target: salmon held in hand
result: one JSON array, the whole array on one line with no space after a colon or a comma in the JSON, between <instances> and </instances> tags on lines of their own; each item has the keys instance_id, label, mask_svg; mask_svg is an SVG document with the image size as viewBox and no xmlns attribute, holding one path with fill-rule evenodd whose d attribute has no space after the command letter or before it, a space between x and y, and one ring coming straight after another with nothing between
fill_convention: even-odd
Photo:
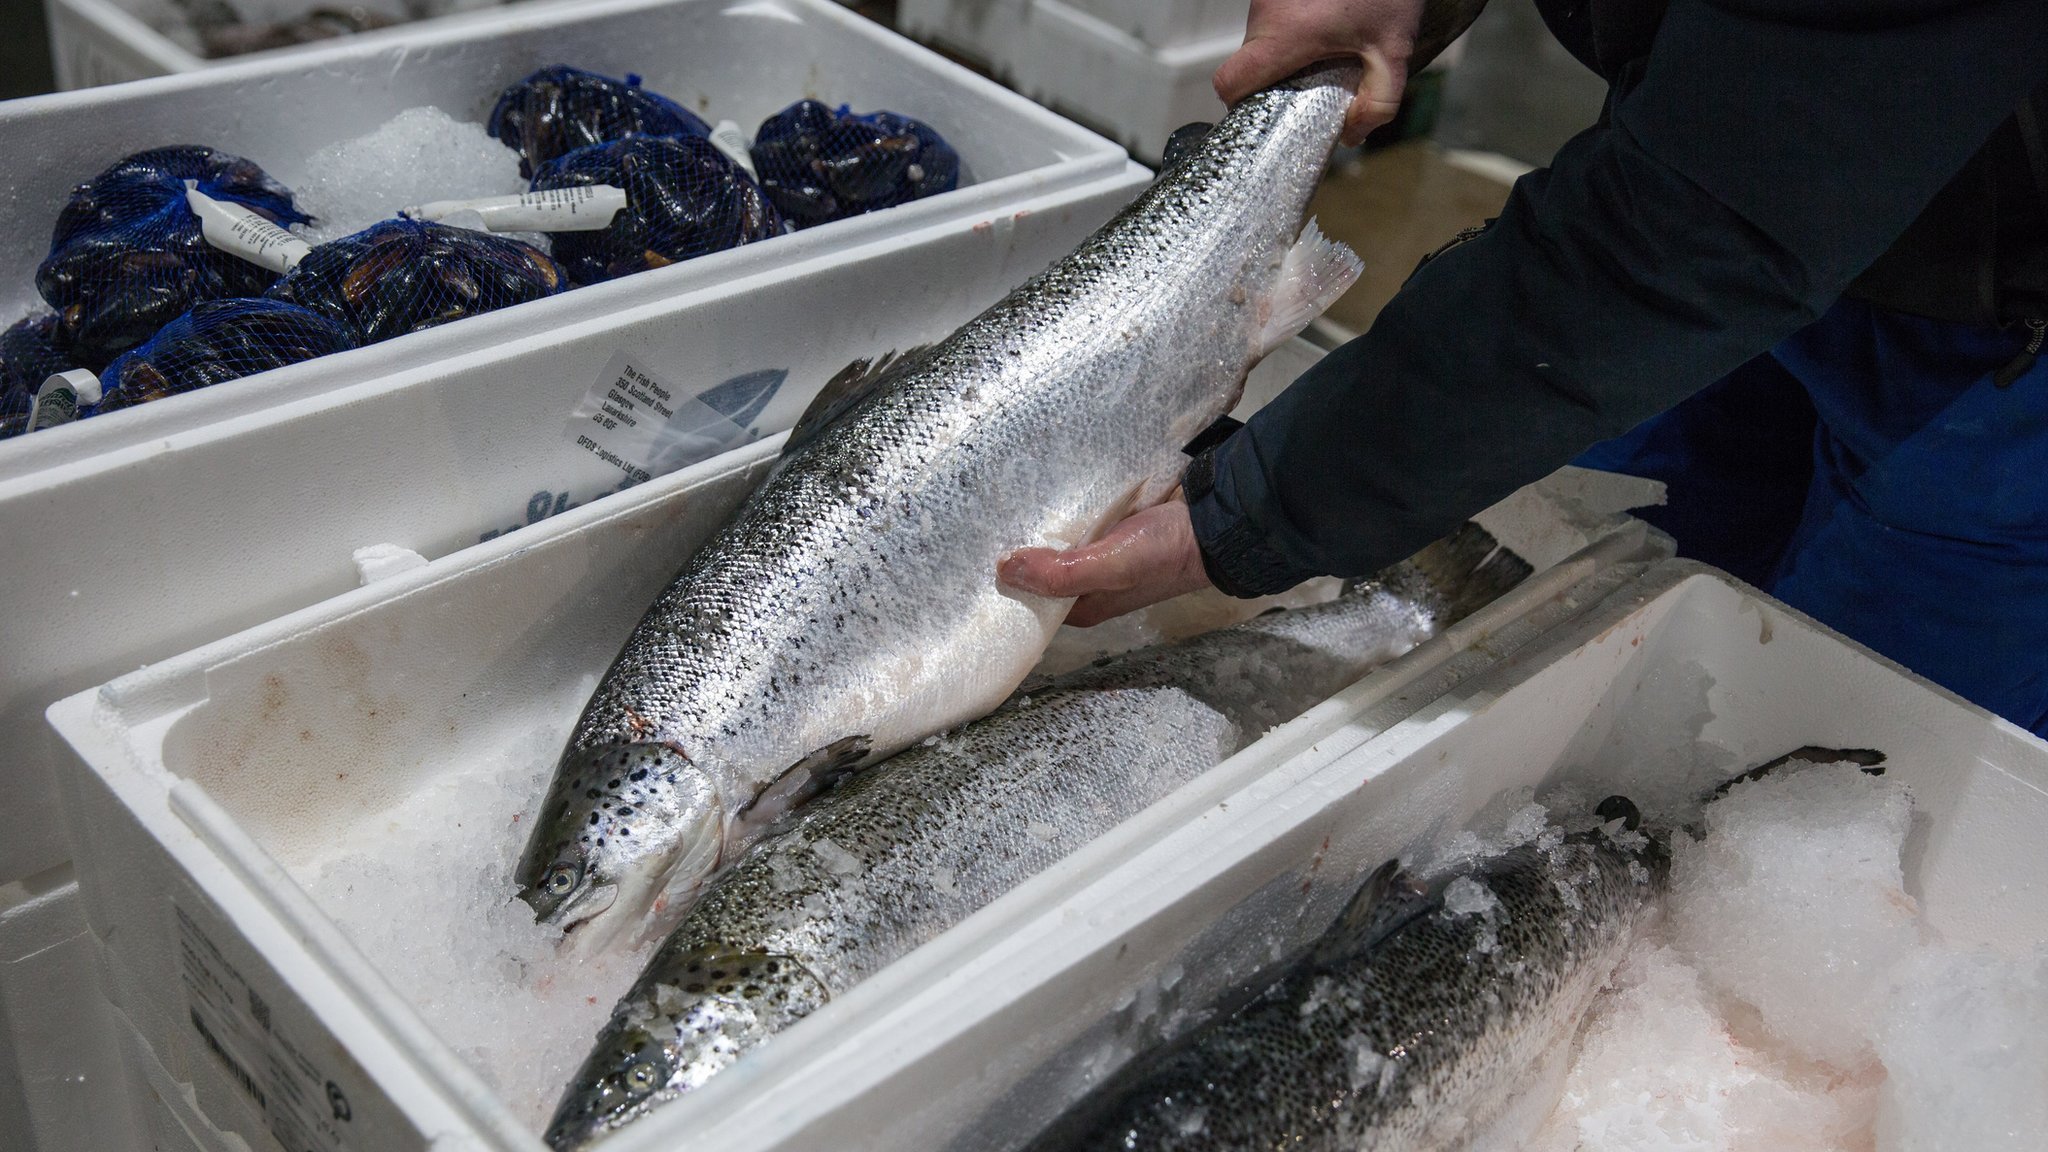
<instances>
[{"instance_id":1,"label":"salmon held in hand","mask_svg":"<svg viewBox=\"0 0 2048 1152\"><path fill-rule=\"evenodd\" d=\"M997 564L1020 547L1076 547L1128 512L1169 493L1186 461L1180 449L1236 404L1250 368L1295 335L1357 278L1358 258L1302 222L1358 82L1357 66L1327 64L1245 99L1199 141L1180 149L1147 191L1076 250L943 340L863 375L833 381L792 433L777 472L686 565L633 631L573 730L515 877L538 917L599 948L632 929L663 933L719 862L831 778L994 709L1032 668L1071 604L1000 587Z\"/></svg>"}]
</instances>

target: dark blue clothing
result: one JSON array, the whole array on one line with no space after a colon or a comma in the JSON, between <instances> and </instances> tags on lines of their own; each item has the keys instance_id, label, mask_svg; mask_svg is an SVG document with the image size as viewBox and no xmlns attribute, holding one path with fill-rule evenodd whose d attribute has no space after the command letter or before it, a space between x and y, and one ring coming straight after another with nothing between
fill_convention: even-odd
<instances>
[{"instance_id":1,"label":"dark blue clothing","mask_svg":"<svg viewBox=\"0 0 2048 1152\"><path fill-rule=\"evenodd\" d=\"M1415 551L1474 512L1721 379L1819 319L1905 232L2048 76L2048 20L2041 0L1670 0L1647 54L1618 68L1604 121L1563 147L1551 166L1522 178L1493 228L1422 266L1364 336L1333 353L1189 471L1190 512L1211 578L1228 592L1274 592L1313 575L1365 575Z\"/></svg>"},{"instance_id":2,"label":"dark blue clothing","mask_svg":"<svg viewBox=\"0 0 2048 1152\"><path fill-rule=\"evenodd\" d=\"M1663 480L1669 487L1667 506L1642 513L1677 538L1681 553L1732 571L1809 615L2020 725L2048 736L2048 356L2002 388L1991 377L2022 345L2012 332L1914 318L1843 300L1825 318L1687 402L1580 457L1584 465Z\"/></svg>"}]
</instances>

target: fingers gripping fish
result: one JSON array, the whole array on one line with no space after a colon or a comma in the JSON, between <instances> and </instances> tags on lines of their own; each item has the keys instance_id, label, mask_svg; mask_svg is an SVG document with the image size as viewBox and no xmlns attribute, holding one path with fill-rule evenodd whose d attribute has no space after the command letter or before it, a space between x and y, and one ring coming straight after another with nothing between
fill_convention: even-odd
<instances>
[{"instance_id":1,"label":"fingers gripping fish","mask_svg":"<svg viewBox=\"0 0 2048 1152\"><path fill-rule=\"evenodd\" d=\"M1083 544L1132 501L1166 491L1184 461L1178 449L1237 403L1247 372L1271 349L1299 332L1358 276L1358 258L1302 222L1358 79L1356 66L1324 65L1244 100L1198 143L1183 148L1151 188L1076 250L936 345L830 389L792 434L782 465L722 532L696 554L636 627L573 730L516 877L537 915L599 945L631 927L662 932L694 887L765 822L830 779L995 708L1036 662L1070 604L1001 589L995 575L1000 558L1021 547Z\"/></svg>"}]
</instances>

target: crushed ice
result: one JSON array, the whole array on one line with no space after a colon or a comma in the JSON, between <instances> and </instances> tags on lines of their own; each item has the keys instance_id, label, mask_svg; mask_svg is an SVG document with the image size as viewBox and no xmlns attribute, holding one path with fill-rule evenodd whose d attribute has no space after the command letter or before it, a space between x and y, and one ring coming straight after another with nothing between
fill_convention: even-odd
<instances>
[{"instance_id":1,"label":"crushed ice","mask_svg":"<svg viewBox=\"0 0 2048 1152\"><path fill-rule=\"evenodd\" d=\"M290 865L294 878L439 1036L496 1090L523 1121L538 1133L619 998L634 980L653 944L580 962L557 954L560 932L537 924L529 907L517 899L511 873L567 732L564 720L528 730L504 743L504 751L438 774L417 792L347 835L345 846L327 857ZM572 708L547 713L573 717Z\"/></svg>"},{"instance_id":2,"label":"crushed ice","mask_svg":"<svg viewBox=\"0 0 2048 1152\"><path fill-rule=\"evenodd\" d=\"M458 120L435 106L409 108L367 134L331 144L314 152L295 168L281 165L277 174L294 190L296 206L316 218L299 231L315 244L349 235L425 202L512 194L527 191L527 182L520 177L518 154L490 136L481 123ZM536 237L522 234L518 238L534 244Z\"/></svg>"},{"instance_id":3,"label":"crushed ice","mask_svg":"<svg viewBox=\"0 0 2048 1152\"><path fill-rule=\"evenodd\" d=\"M1637 944L1582 1029L1562 1099L1541 1132L1523 1147L1535 1152L1593 1149L1639 1152L1931 1152L1941 1148L1993 1152L2038 1148L2048 1111L2048 948L2017 956L1961 949L1938 940L1907 893L1900 857L1912 814L1910 796L1896 783L1839 765L1797 769L1738 786L1706 810L1704 837L1676 836L1670 894L1662 924Z\"/></svg>"}]
</instances>

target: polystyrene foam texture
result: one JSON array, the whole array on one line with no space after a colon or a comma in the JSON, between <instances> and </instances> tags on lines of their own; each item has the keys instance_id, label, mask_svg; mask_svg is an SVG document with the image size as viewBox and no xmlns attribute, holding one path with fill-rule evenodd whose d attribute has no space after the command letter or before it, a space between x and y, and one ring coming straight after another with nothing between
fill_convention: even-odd
<instances>
[{"instance_id":1,"label":"polystyrene foam texture","mask_svg":"<svg viewBox=\"0 0 2048 1152\"><path fill-rule=\"evenodd\" d=\"M1218 120L1225 110L1210 84L1215 70L1243 41L1243 19L1232 29L1162 45L1146 44L1099 14L1053 0L996 0L983 4L963 4L950 0L901 0L898 24L913 35L952 47L983 61L1036 99L1120 141L1146 162L1157 163L1172 131L1190 122ZM1140 11L1141 3L1118 4L1129 12Z\"/></svg>"},{"instance_id":2,"label":"polystyrene foam texture","mask_svg":"<svg viewBox=\"0 0 2048 1152\"><path fill-rule=\"evenodd\" d=\"M76 883L61 869L30 884L1 887L0 926L0 1093L19 1092L13 1100L0 1099L0 1147L27 1152L137 1147L130 1084L119 1068L111 1013L97 979L97 945L88 931Z\"/></svg>"},{"instance_id":3,"label":"polystyrene foam texture","mask_svg":"<svg viewBox=\"0 0 2048 1152\"><path fill-rule=\"evenodd\" d=\"M231 1117L244 1099L197 1040L182 1008L171 905L242 949L238 962L281 1020L289 1006L331 1033L363 1072L344 1088L391 1109L395 1149L453 1110L491 1147L522 1147L531 1140L535 1106L551 1106L558 1069L502 1041L523 1010L548 1014L552 1061L574 1063L587 1043L560 1038L593 1025L617 990L601 982L567 1010L518 1000L547 943L524 937L501 881L508 860L469 842L471 821L500 829L496 852L515 850L520 781L536 797L562 732L629 628L691 547L711 532L775 458L771 441L559 517L552 523L416 569L57 704L51 716L91 768L68 773L91 922L106 944L116 999L173 1075L195 1077L206 1114ZM1319 730L1345 742L1364 738L1365 711L1417 707L1397 672L1378 690L1325 706L1319 728L1265 744L1268 767L1299 753ZM1407 670L1478 669L1495 657L1468 650L1476 639L1514 633L1517 613L1552 602L1560 588L1543 584L1451 641L1413 655ZM453 924L461 905L477 910L481 954L434 968L467 932ZM1567 585L1584 575L1593 561L1569 561L1552 574ZM1640 531L1617 544L1617 556L1641 547ZM436 924L424 935L399 931L418 919ZM467 885L480 905L447 889ZM630 981L631 966L605 977Z\"/></svg>"},{"instance_id":4,"label":"polystyrene foam texture","mask_svg":"<svg viewBox=\"0 0 2048 1152\"><path fill-rule=\"evenodd\" d=\"M1094 17L1152 48L1169 48L1235 35L1241 40L1246 30L1250 5L1248 0L1072 0L1071 7Z\"/></svg>"},{"instance_id":5,"label":"polystyrene foam texture","mask_svg":"<svg viewBox=\"0 0 2048 1152\"><path fill-rule=\"evenodd\" d=\"M1307 755L1214 797L1200 818L1141 842L1129 826L1078 855L1059 895L969 949L945 937L796 1026L835 1036L829 1051L792 1042L758 1052L745 1090L805 1099L772 1115L735 1111L739 1088L714 1081L675 1107L698 1140L780 1148L1008 1148L1115 1066L1137 1039L1157 1036L1194 1017L1207 996L1319 932L1371 867L1463 828L1503 792L1574 787L1583 797L1635 789L1674 765L1707 774L1713 764L1754 765L1804 745L1882 748L1917 806L1900 864L1925 925L1954 947L2025 952L2048 930L2048 845L2036 832L2048 812L2048 745L1916 678L1763 596L1699 565L1672 561L1614 592L1605 604L1471 678L1374 739L1336 756ZM1662 731L1622 724L1646 683L1669 678ZM1167 971L1183 974L1147 1014L1117 1004L1145 1005ZM617 1152L646 1152L659 1144L623 1133ZM993 920L1022 903L1019 891L980 914Z\"/></svg>"}]
</instances>

